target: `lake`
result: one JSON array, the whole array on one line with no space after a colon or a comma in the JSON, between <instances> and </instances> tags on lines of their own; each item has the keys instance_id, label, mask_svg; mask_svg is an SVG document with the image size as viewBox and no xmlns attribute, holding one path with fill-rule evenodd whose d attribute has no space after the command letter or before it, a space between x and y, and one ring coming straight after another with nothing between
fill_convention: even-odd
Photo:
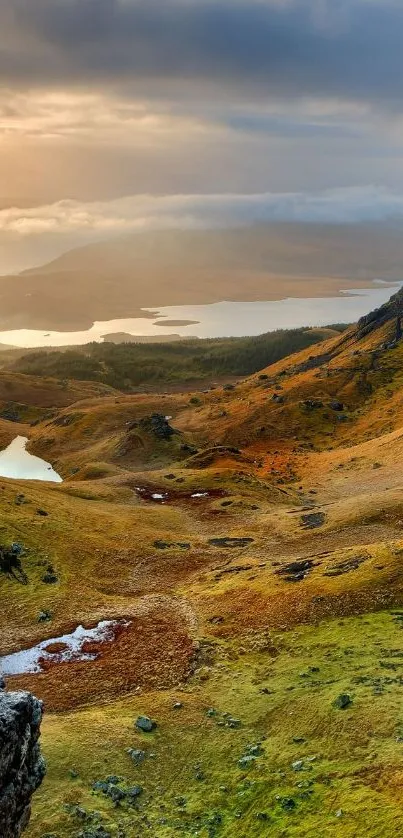
<instances>
[{"instance_id":1,"label":"lake","mask_svg":"<svg viewBox=\"0 0 403 838\"><path fill-rule=\"evenodd\" d=\"M93 341L101 342L107 334L124 333L141 337L160 336L178 334L183 337L209 338L254 335L278 329L299 328L305 326L321 326L338 322L353 323L360 317L387 301L401 286L403 282L390 284L376 279L371 288L343 290L340 296L317 298L290 298L274 301L240 302L223 301L219 303L199 305L169 306L160 308L155 318L134 318L95 322L88 330L64 332L22 329L0 332L0 343L27 348L32 347L82 345ZM164 325L164 321L197 321L186 325ZM143 309L146 313L152 310Z\"/></svg>"}]
</instances>

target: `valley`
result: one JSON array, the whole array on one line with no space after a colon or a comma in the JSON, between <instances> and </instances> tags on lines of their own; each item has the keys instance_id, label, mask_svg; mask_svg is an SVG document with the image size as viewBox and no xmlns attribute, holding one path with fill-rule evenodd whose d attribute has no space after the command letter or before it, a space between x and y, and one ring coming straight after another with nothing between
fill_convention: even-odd
<instances>
[{"instance_id":1,"label":"valley","mask_svg":"<svg viewBox=\"0 0 403 838\"><path fill-rule=\"evenodd\" d=\"M44 702L42 748L49 770L35 797L26 838L170 838L179 835L203 838L309 836L388 838L403 831L401 787L403 768L403 479L403 346L400 324L403 309L401 290L388 303L343 331L333 330L259 370L195 392L177 389L132 393L104 381L61 379L47 370L0 369L0 445L4 449L18 436L28 438L27 451L49 463L63 482L0 477L0 587L2 604L0 658L39 646L46 651L34 670L5 675L8 690L28 689ZM84 634L78 653L68 653L72 637Z\"/></svg>"}]
</instances>

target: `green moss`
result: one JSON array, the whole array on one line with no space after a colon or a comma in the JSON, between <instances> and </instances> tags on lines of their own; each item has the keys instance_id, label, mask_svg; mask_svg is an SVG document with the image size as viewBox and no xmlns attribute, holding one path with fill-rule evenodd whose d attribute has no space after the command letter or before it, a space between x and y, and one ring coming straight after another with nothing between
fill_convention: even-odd
<instances>
[{"instance_id":1,"label":"green moss","mask_svg":"<svg viewBox=\"0 0 403 838\"><path fill-rule=\"evenodd\" d=\"M389 836L403 830L403 816L399 788L401 774L403 718L401 698L403 683L402 623L389 612L322 623L276 634L277 657L268 657L267 652L245 652L240 642L216 643L207 681L195 677L183 691L143 695L70 714L44 717L43 748L49 764L47 779L35 799L33 817L26 836L36 838L53 831L60 838L69 838L80 831L79 819L63 808L70 803L100 813L105 827L116 837L123 828L128 838L134 838L147 823L151 834L163 838L172 838L177 834L207 836L314 836ZM133 810L124 803L118 808L101 794L92 792L92 783L114 773L122 779L122 788L138 783L145 789ZM134 729L134 719L145 711L158 721L155 733L142 735ZM351 706L342 711L335 710L334 697L346 690L354 697ZM133 747L144 749L147 756L140 766L134 765L126 750ZM239 760L247 754L255 755L248 767L240 767ZM228 717L241 720L241 727L228 725ZM179 696L183 708L172 709Z\"/></svg>"}]
</instances>

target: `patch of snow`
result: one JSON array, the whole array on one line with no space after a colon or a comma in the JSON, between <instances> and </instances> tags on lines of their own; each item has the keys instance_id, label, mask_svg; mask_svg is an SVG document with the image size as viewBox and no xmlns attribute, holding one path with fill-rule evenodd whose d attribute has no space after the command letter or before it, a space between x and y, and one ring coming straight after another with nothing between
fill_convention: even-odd
<instances>
[{"instance_id":1,"label":"patch of snow","mask_svg":"<svg viewBox=\"0 0 403 838\"><path fill-rule=\"evenodd\" d=\"M23 650L0 658L0 671L3 676L7 676L42 672L42 662L51 663L91 660L95 660L99 655L95 652L84 652L83 647L86 642L113 642L118 627L127 627L131 623L123 621L101 621L94 628L88 629L80 625L72 633L63 635L59 637L46 640L29 649ZM47 647L51 647L54 644L64 644L60 651L47 651Z\"/></svg>"}]
</instances>

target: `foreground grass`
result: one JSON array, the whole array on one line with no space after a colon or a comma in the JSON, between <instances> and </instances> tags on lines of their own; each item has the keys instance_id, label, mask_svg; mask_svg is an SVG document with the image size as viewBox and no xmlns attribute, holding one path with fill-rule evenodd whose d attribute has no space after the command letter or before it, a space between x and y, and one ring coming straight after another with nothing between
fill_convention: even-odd
<instances>
[{"instance_id":1,"label":"foreground grass","mask_svg":"<svg viewBox=\"0 0 403 838\"><path fill-rule=\"evenodd\" d=\"M204 640L202 647L204 662L187 686L180 690L146 693L72 713L45 716L43 727L43 749L48 762L48 775L36 798L28 838L91 836L100 824L112 837L150 834L159 838L175 836L286 836L368 836L374 838L402 833L403 815L400 790L403 767L403 717L401 695L403 684L402 620L392 612L384 612L300 627L291 632L278 631L269 639L254 634L248 644ZM135 806L117 805L92 789L93 782L117 774L122 789L140 784L144 789ZM148 713L158 724L152 734L137 733L133 723L139 713ZM144 762L136 767L125 750L138 747L147 753ZM353 701L345 710L338 710L333 703L340 693L348 693ZM256 753L248 768L238 759ZM228 717L240 721L228 727ZM178 700L183 707L173 709Z\"/></svg>"}]
</instances>

